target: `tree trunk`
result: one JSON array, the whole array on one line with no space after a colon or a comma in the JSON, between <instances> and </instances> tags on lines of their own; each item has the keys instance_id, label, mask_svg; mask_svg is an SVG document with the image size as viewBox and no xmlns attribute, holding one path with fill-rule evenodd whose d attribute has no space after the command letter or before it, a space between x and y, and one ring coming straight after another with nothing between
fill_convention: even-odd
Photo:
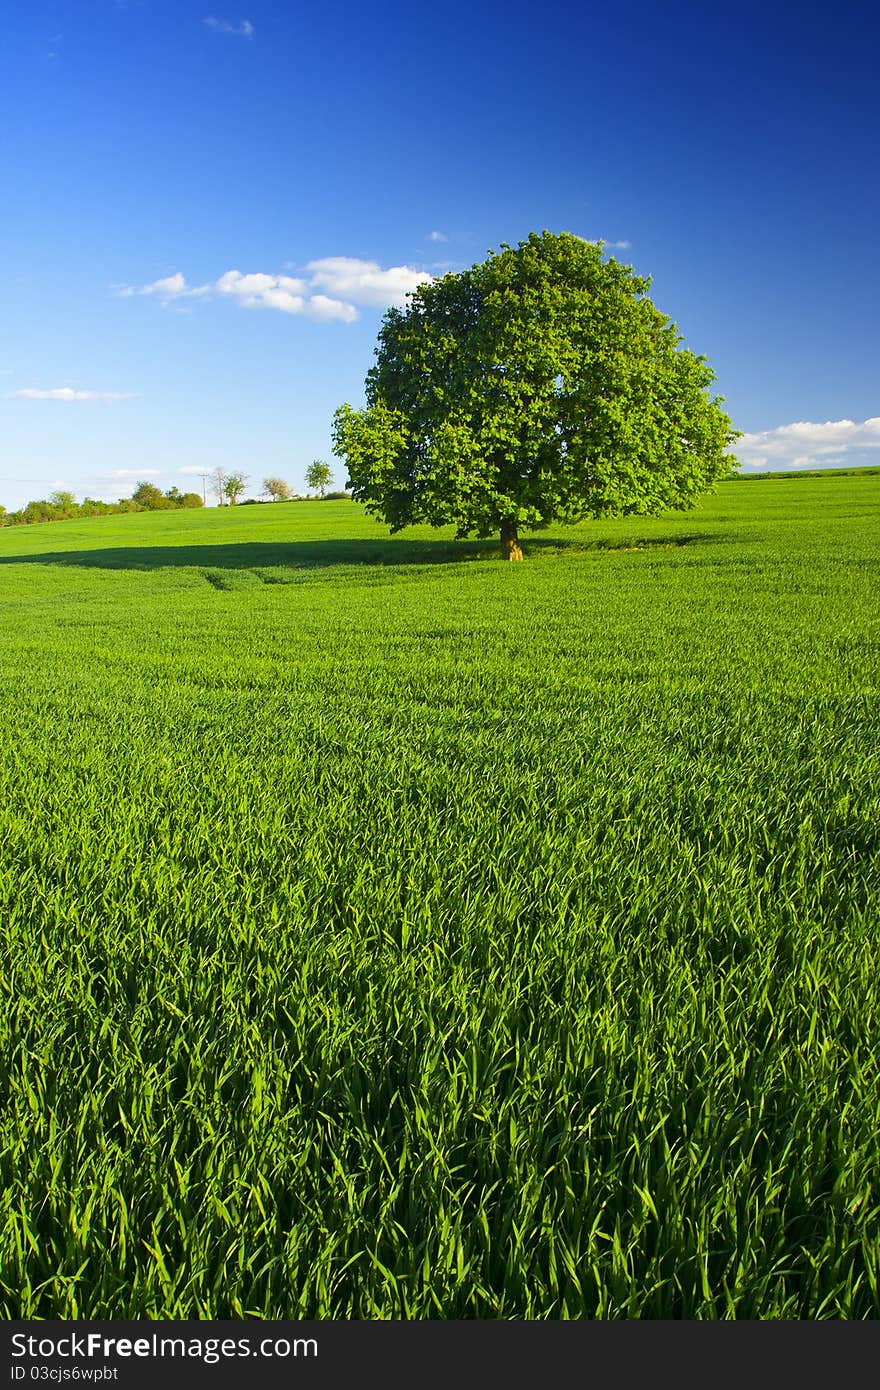
<instances>
[{"instance_id":1,"label":"tree trunk","mask_svg":"<svg viewBox=\"0 0 880 1390\"><path fill-rule=\"evenodd\" d=\"M500 535L502 558L509 561L522 561L524 557L519 541L516 520L507 520L502 522Z\"/></svg>"}]
</instances>

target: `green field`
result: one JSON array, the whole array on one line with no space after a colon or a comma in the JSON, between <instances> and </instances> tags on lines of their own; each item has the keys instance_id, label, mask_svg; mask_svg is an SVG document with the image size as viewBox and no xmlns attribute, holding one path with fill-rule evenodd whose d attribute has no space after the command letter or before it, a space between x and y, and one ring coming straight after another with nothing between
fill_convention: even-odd
<instances>
[{"instance_id":1,"label":"green field","mask_svg":"<svg viewBox=\"0 0 880 1390\"><path fill-rule=\"evenodd\" d=\"M0 530L0 892L7 956L0 1058L3 1198L0 1309L6 1317L545 1318L867 1318L880 1314L880 660L880 476L726 482L691 513L554 530L526 542L526 564L502 565L495 548L419 529L394 538L348 501L100 518Z\"/></svg>"}]
</instances>

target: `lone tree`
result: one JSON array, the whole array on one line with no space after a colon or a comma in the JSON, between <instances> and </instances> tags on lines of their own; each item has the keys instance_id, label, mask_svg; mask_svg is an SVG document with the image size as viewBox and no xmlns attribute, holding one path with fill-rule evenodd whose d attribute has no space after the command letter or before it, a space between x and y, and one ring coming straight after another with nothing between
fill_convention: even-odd
<instances>
[{"instance_id":1,"label":"lone tree","mask_svg":"<svg viewBox=\"0 0 880 1390\"><path fill-rule=\"evenodd\" d=\"M288 500L292 495L292 490L287 481L282 478L273 476L263 479L263 491L270 496L273 502L279 500Z\"/></svg>"},{"instance_id":2,"label":"lone tree","mask_svg":"<svg viewBox=\"0 0 880 1390\"><path fill-rule=\"evenodd\" d=\"M226 494L225 490L228 476L222 467L218 466L213 469L210 474L210 487L212 494L216 497L219 506L223 506L226 498Z\"/></svg>"},{"instance_id":3,"label":"lone tree","mask_svg":"<svg viewBox=\"0 0 880 1390\"><path fill-rule=\"evenodd\" d=\"M681 348L677 327L645 296L651 281L603 254L603 248L571 234L543 233L489 255L486 261L417 288L407 307L385 313L374 364L366 379L366 409L342 405L334 415L334 452L346 461L353 496L397 531L412 523L455 524L457 536L499 534L504 558L522 560L518 529L606 516L649 514L688 506L734 463L724 450L739 434L706 389L715 376L705 359Z\"/></svg>"},{"instance_id":4,"label":"lone tree","mask_svg":"<svg viewBox=\"0 0 880 1390\"><path fill-rule=\"evenodd\" d=\"M332 472L328 464L320 460L315 460L309 466L306 472L306 484L311 489L318 490L322 500L332 480Z\"/></svg>"},{"instance_id":5,"label":"lone tree","mask_svg":"<svg viewBox=\"0 0 880 1390\"><path fill-rule=\"evenodd\" d=\"M223 493L231 505L235 505L243 492L247 481L248 475L241 472L233 472L226 475L223 487Z\"/></svg>"}]
</instances>

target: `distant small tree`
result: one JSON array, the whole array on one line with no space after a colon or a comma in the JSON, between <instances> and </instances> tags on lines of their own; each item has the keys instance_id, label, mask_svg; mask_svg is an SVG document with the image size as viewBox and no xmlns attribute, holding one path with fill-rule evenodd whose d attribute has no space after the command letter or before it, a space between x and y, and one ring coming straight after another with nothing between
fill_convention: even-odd
<instances>
[{"instance_id":1,"label":"distant small tree","mask_svg":"<svg viewBox=\"0 0 880 1390\"><path fill-rule=\"evenodd\" d=\"M224 487L224 493L231 505L235 505L244 490L248 475L246 475L241 472L234 472L227 475Z\"/></svg>"},{"instance_id":2,"label":"distant small tree","mask_svg":"<svg viewBox=\"0 0 880 1390\"><path fill-rule=\"evenodd\" d=\"M292 490L287 481L282 478L272 476L264 479L263 484L263 491L270 496L273 502L279 500L289 500L292 495Z\"/></svg>"},{"instance_id":3,"label":"distant small tree","mask_svg":"<svg viewBox=\"0 0 880 1390\"><path fill-rule=\"evenodd\" d=\"M177 486L174 485L164 493L166 499L171 506L176 508L181 506L183 495Z\"/></svg>"},{"instance_id":4,"label":"distant small tree","mask_svg":"<svg viewBox=\"0 0 880 1390\"><path fill-rule=\"evenodd\" d=\"M190 509L202 508L204 504L202 496L195 491L190 491L183 494L179 505L183 508Z\"/></svg>"},{"instance_id":5,"label":"distant small tree","mask_svg":"<svg viewBox=\"0 0 880 1390\"><path fill-rule=\"evenodd\" d=\"M217 467L210 473L210 489L212 493L217 499L220 506L224 505L226 498L226 491L227 475L225 471L222 467Z\"/></svg>"},{"instance_id":6,"label":"distant small tree","mask_svg":"<svg viewBox=\"0 0 880 1390\"><path fill-rule=\"evenodd\" d=\"M66 490L56 490L51 493L49 497L49 505L61 514L68 514L72 512L76 509L76 503L74 494Z\"/></svg>"},{"instance_id":7,"label":"distant small tree","mask_svg":"<svg viewBox=\"0 0 880 1390\"><path fill-rule=\"evenodd\" d=\"M170 504L168 499L155 484L145 481L140 481L132 495L132 501L142 508L149 511L167 509Z\"/></svg>"},{"instance_id":8,"label":"distant small tree","mask_svg":"<svg viewBox=\"0 0 880 1390\"><path fill-rule=\"evenodd\" d=\"M319 460L314 460L309 466L306 473L306 481L309 488L319 491L322 500L333 478L331 469L326 462Z\"/></svg>"}]
</instances>

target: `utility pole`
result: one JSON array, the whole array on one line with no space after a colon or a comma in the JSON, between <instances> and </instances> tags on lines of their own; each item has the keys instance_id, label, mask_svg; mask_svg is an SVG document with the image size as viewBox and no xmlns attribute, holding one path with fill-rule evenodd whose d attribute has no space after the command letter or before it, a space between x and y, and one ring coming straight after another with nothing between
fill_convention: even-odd
<instances>
[{"instance_id":1,"label":"utility pole","mask_svg":"<svg viewBox=\"0 0 880 1390\"><path fill-rule=\"evenodd\" d=\"M203 484L203 503L206 507L207 503L206 488L207 478L211 475L208 473L201 473L199 476L201 477Z\"/></svg>"}]
</instances>

